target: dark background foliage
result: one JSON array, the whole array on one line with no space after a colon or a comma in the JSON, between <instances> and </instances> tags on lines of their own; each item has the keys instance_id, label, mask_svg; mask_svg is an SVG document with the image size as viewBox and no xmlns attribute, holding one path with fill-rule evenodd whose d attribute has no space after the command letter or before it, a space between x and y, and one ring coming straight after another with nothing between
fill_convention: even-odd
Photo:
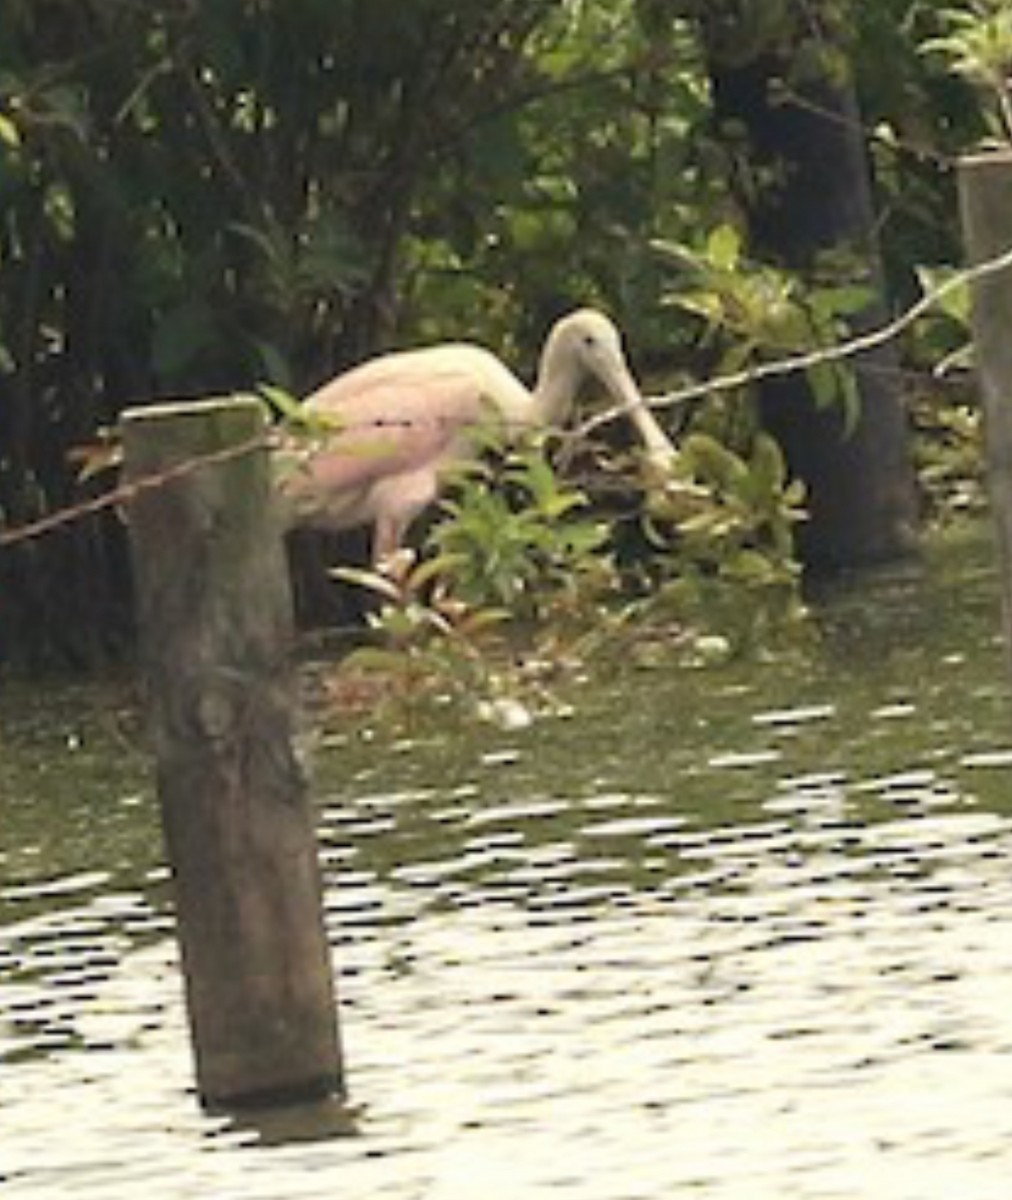
<instances>
[{"instance_id":1,"label":"dark background foliage","mask_svg":"<svg viewBox=\"0 0 1012 1200\"><path fill-rule=\"evenodd\" d=\"M278 383L299 393L346 364L397 341L451 335L485 340L527 367L547 322L573 302L607 305L630 331L641 370L665 370L693 364L699 329L663 303L674 269L651 249L654 239L700 244L715 225L739 216L728 182L737 148L713 132L704 46L692 5L635 0L604 4L536 0L6 0L0 13L0 519L12 527L84 495L67 455L130 404ZM111 515L0 554L0 661L89 664L129 643L129 592L122 531ZM842 29L834 44L854 65L867 121L914 145L949 153L979 134L979 113L968 93L916 53L917 39L930 33L931 11L914 0L865 0L849 5L821 2ZM939 159L886 145L875 145L876 187L888 273L897 295L909 293L916 263L955 258L950 170ZM815 5L726 0L705 7L766 44L809 30Z\"/></svg>"}]
</instances>

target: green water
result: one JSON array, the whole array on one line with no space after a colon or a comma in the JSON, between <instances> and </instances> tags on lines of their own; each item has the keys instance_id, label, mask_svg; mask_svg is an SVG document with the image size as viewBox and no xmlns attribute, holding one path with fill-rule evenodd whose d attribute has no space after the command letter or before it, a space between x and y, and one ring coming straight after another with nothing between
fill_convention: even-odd
<instances>
[{"instance_id":1,"label":"green water","mask_svg":"<svg viewBox=\"0 0 1012 1200\"><path fill-rule=\"evenodd\" d=\"M814 645L770 661L702 670L632 669L578 685L566 697L570 711L516 731L425 720L392 741L368 725L326 736L313 761L325 887L353 1106L335 1125L332 1113L300 1112L242 1127L202 1114L194 1103L166 876L146 763L129 687L9 689L0 699L0 1171L8 1196L313 1197L525 1198L560 1192L592 1200L634 1197L1005 1197L1012 1164L1012 875L1012 720L987 532L970 528L933 541L922 565L835 588L817 601Z\"/></svg>"}]
</instances>

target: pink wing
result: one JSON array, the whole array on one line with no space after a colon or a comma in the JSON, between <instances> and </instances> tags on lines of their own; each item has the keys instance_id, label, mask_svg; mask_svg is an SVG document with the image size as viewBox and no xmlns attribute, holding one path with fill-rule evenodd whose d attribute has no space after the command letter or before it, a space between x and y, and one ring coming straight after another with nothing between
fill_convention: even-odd
<instances>
[{"instance_id":1,"label":"pink wing","mask_svg":"<svg viewBox=\"0 0 1012 1200\"><path fill-rule=\"evenodd\" d=\"M419 506L422 496L435 496L437 470L462 451L462 431L484 415L487 395L487 351L463 344L384 355L342 374L311 395L304 404L309 412L335 419L335 434L303 451L298 466L286 481L285 490L303 512L315 512L322 521L337 527L372 520L382 511Z\"/></svg>"},{"instance_id":2,"label":"pink wing","mask_svg":"<svg viewBox=\"0 0 1012 1200\"><path fill-rule=\"evenodd\" d=\"M476 348L464 345L392 354L366 363L332 380L306 399L306 408L313 414L332 417L339 428L323 447L313 452L306 465L316 485L328 491L363 487L376 480L439 462L456 451L464 428L480 419L483 411L483 381L473 355L483 353Z\"/></svg>"}]
</instances>

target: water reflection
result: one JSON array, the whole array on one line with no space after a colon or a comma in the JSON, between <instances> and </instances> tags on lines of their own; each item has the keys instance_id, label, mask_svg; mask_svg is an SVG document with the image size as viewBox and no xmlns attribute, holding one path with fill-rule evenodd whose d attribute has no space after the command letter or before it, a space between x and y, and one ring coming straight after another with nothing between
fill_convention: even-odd
<instances>
[{"instance_id":1,"label":"water reflection","mask_svg":"<svg viewBox=\"0 0 1012 1200\"><path fill-rule=\"evenodd\" d=\"M333 1097L320 1100L277 1107L256 1107L235 1112L226 1111L220 1114L226 1123L210 1135L218 1142L233 1145L254 1145L262 1148L305 1144L359 1136L361 1130L362 1110L355 1104Z\"/></svg>"},{"instance_id":2,"label":"water reflection","mask_svg":"<svg viewBox=\"0 0 1012 1200\"><path fill-rule=\"evenodd\" d=\"M4 790L0 802L0 1170L6 1195L253 1197L507 1198L560 1192L605 1200L668 1195L758 1199L1006 1197L1012 1160L1012 1007L1007 1003L1012 957L1012 768L1003 664L992 643L994 593L987 575L966 588L968 547L956 547L957 575L884 581L876 602L855 593L827 608L824 646L808 660L738 671L636 675L580 699L579 716L512 731L424 737L386 752L379 742L340 738L317 764L327 924L337 961L353 1109L332 1105L238 1119L200 1113L193 1097L188 1044L152 805L111 801L140 794L141 760L78 772L71 828L87 831L89 812L102 836L66 839L67 788L40 792L30 756L2 768L30 798L31 822ZM85 728L81 745L102 743Z\"/></svg>"}]
</instances>

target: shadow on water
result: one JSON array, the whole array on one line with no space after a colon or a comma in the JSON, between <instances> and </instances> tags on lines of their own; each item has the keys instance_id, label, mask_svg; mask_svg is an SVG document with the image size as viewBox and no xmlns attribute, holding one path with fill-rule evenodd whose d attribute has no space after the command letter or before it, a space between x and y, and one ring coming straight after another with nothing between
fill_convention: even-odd
<instances>
[{"instance_id":1,"label":"shadow on water","mask_svg":"<svg viewBox=\"0 0 1012 1200\"><path fill-rule=\"evenodd\" d=\"M167 886L146 768L122 693L10 691L0 699L0 1167L9 1196L241 1196L504 1197L561 1192L605 1200L680 1194L725 1198L1003 1198L1012 1164L1010 956L1012 944L1012 730L989 547L979 530L939 539L922 566L837 586L817 598L817 645L773 661L701 671L632 669L582 687L573 711L518 732L420 726L413 739L391 742L362 730L330 737L315 762L328 931L335 954L353 1106L330 1104L238 1115L200 1113L194 1100Z\"/></svg>"},{"instance_id":2,"label":"shadow on water","mask_svg":"<svg viewBox=\"0 0 1012 1200\"><path fill-rule=\"evenodd\" d=\"M247 1108L234 1111L222 1110L218 1114L226 1123L211 1136L244 1142L264 1148L329 1141L340 1138L354 1138L361 1135L362 1109L336 1097L311 1102L272 1107Z\"/></svg>"}]
</instances>

